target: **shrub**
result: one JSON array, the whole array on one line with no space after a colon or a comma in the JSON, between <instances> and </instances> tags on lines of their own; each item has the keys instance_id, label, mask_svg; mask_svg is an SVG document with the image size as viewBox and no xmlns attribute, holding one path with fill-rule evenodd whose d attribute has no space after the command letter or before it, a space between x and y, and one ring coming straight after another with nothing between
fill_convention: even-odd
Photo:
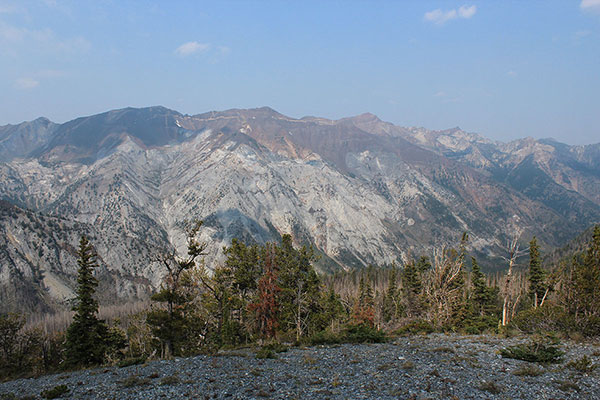
<instances>
[{"instance_id":1,"label":"shrub","mask_svg":"<svg viewBox=\"0 0 600 400\"><path fill-rule=\"evenodd\" d=\"M380 343L385 342L386 338L384 331L379 330L374 327L367 324L361 324L357 325L348 325L344 331L344 341L350 343Z\"/></svg>"},{"instance_id":2,"label":"shrub","mask_svg":"<svg viewBox=\"0 0 600 400\"><path fill-rule=\"evenodd\" d=\"M119 361L118 366L120 368L128 367L129 366L143 364L146 360L146 358L142 356L143 357L129 357Z\"/></svg>"},{"instance_id":3,"label":"shrub","mask_svg":"<svg viewBox=\"0 0 600 400\"><path fill-rule=\"evenodd\" d=\"M180 381L179 377L175 374L174 375L168 376L165 377L161 379L160 384L160 385L165 386L167 385L178 384Z\"/></svg>"},{"instance_id":4,"label":"shrub","mask_svg":"<svg viewBox=\"0 0 600 400\"><path fill-rule=\"evenodd\" d=\"M577 360L573 360L567 363L567 367L575 370L581 373L589 373L593 371L597 366L585 355Z\"/></svg>"},{"instance_id":5,"label":"shrub","mask_svg":"<svg viewBox=\"0 0 600 400\"><path fill-rule=\"evenodd\" d=\"M427 334L434 332L435 330L433 326L430 322L423 320L415 320L403 326L395 331L394 333L398 335L405 335L422 333Z\"/></svg>"},{"instance_id":6,"label":"shrub","mask_svg":"<svg viewBox=\"0 0 600 400\"><path fill-rule=\"evenodd\" d=\"M268 344L267 344L262 347L263 349L270 350L276 353L288 352L288 347L278 342L273 342Z\"/></svg>"},{"instance_id":7,"label":"shrub","mask_svg":"<svg viewBox=\"0 0 600 400\"><path fill-rule=\"evenodd\" d=\"M325 331L318 332L314 334L307 339L307 342L312 345L325 345L338 344L343 342L343 338L339 335L327 330L323 330Z\"/></svg>"},{"instance_id":8,"label":"shrub","mask_svg":"<svg viewBox=\"0 0 600 400\"><path fill-rule=\"evenodd\" d=\"M533 377L542 375L544 372L544 370L533 365L525 365L520 368L514 371L513 374L516 376L528 376Z\"/></svg>"},{"instance_id":9,"label":"shrub","mask_svg":"<svg viewBox=\"0 0 600 400\"><path fill-rule=\"evenodd\" d=\"M486 315L484 316L478 316L469 318L464 321L462 329L465 333L470 334L480 334L486 332L496 332L498 327L498 317L491 315Z\"/></svg>"},{"instance_id":10,"label":"shrub","mask_svg":"<svg viewBox=\"0 0 600 400\"><path fill-rule=\"evenodd\" d=\"M596 337L600 335L600 316L591 316L583 321L579 321L579 325L580 327L579 331L585 336L590 337Z\"/></svg>"},{"instance_id":11,"label":"shrub","mask_svg":"<svg viewBox=\"0 0 600 400\"><path fill-rule=\"evenodd\" d=\"M566 392L575 391L579 391L580 389L577 383L570 381L565 380L563 381L558 381L558 387L561 391Z\"/></svg>"},{"instance_id":12,"label":"shrub","mask_svg":"<svg viewBox=\"0 0 600 400\"><path fill-rule=\"evenodd\" d=\"M519 312L511 322L511 326L523 332L530 334L544 332L561 332L568 333L577 329L574 319L562 307L548 304L541 307L527 309Z\"/></svg>"},{"instance_id":13,"label":"shrub","mask_svg":"<svg viewBox=\"0 0 600 400\"><path fill-rule=\"evenodd\" d=\"M275 359L278 357L277 356L274 351L271 350L266 348L261 348L256 352L256 356L254 356L258 359Z\"/></svg>"},{"instance_id":14,"label":"shrub","mask_svg":"<svg viewBox=\"0 0 600 400\"><path fill-rule=\"evenodd\" d=\"M120 381L120 382L123 387L130 388L128 387L142 386L150 384L151 382L149 378L141 378L137 375L132 375Z\"/></svg>"},{"instance_id":15,"label":"shrub","mask_svg":"<svg viewBox=\"0 0 600 400\"><path fill-rule=\"evenodd\" d=\"M493 394L498 394L502 392L502 388L493 381L485 381L480 384L479 388L484 391L486 391Z\"/></svg>"},{"instance_id":16,"label":"shrub","mask_svg":"<svg viewBox=\"0 0 600 400\"><path fill-rule=\"evenodd\" d=\"M556 363L561 361L564 354L558 347L553 344L557 343L550 342L546 339L535 338L528 343L527 343L509 347L501 350L501 357L517 359L530 362L547 363Z\"/></svg>"},{"instance_id":17,"label":"shrub","mask_svg":"<svg viewBox=\"0 0 600 400\"><path fill-rule=\"evenodd\" d=\"M60 385L53 387L55 388L45 390L40 393L41 397L47 399L53 399L61 397L69 392L69 390L67 386L63 384L64 385Z\"/></svg>"}]
</instances>

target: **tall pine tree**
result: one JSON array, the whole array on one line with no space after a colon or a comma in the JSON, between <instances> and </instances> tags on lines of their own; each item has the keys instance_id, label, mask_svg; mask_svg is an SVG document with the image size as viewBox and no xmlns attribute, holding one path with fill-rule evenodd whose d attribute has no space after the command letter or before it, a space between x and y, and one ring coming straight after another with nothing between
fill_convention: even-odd
<instances>
[{"instance_id":1,"label":"tall pine tree","mask_svg":"<svg viewBox=\"0 0 600 400\"><path fill-rule=\"evenodd\" d=\"M572 306L574 306L576 318L588 320L591 318L598 319L598 324L600 327L600 229L600 224L594 228L592 239L584 255L583 262L574 266L573 283L572 282L574 298Z\"/></svg>"},{"instance_id":2,"label":"tall pine tree","mask_svg":"<svg viewBox=\"0 0 600 400\"><path fill-rule=\"evenodd\" d=\"M545 272L542 267L539 249L535 235L529 243L529 253L530 257L529 272L529 294L534 308L538 307L544 297L547 288L545 282Z\"/></svg>"},{"instance_id":3,"label":"tall pine tree","mask_svg":"<svg viewBox=\"0 0 600 400\"><path fill-rule=\"evenodd\" d=\"M65 348L66 366L70 367L100 365L104 360L105 354L108 348L108 328L104 321L98 319L97 315L98 309L98 302L93 298L98 282L92 272L97 265L95 250L86 237L82 236L79 244L78 257L78 276L77 280L78 286L76 293L75 303L72 309L75 313L73 321L68 328L66 334Z\"/></svg>"}]
</instances>

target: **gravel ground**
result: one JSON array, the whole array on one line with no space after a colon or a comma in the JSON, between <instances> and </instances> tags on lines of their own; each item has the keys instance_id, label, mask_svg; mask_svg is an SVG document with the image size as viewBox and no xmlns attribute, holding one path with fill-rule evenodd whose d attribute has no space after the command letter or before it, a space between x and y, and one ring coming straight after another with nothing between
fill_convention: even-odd
<instances>
[{"instance_id":1,"label":"gravel ground","mask_svg":"<svg viewBox=\"0 0 600 400\"><path fill-rule=\"evenodd\" d=\"M78 399L328 399L600 399L600 367L589 373L581 373L567 366L568 362L587 355L596 365L600 365L600 345L596 343L581 344L564 342L561 349L566 352L563 364L543 366L522 361L501 358L497 353L504 347L526 341L526 338L503 339L492 336L466 336L436 334L400 338L385 344L345 345L293 348L274 359L258 360L251 349L223 352L216 355L157 361L141 365L122 368L112 367L46 376L36 379L23 379L0 384L0 399L31 397L39 398L42 390L64 384L71 390L65 397Z\"/></svg>"}]
</instances>

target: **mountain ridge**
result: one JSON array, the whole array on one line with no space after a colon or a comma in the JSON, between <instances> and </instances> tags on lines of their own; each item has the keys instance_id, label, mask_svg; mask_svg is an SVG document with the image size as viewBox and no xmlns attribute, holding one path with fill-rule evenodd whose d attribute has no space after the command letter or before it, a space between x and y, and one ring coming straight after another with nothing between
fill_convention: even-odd
<instances>
[{"instance_id":1,"label":"mountain ridge","mask_svg":"<svg viewBox=\"0 0 600 400\"><path fill-rule=\"evenodd\" d=\"M160 283L160 265L152 261L157 252L173 247L183 250L184 235L180 228L183 220L196 217L206 221L201 239L211 244L207 259L219 263L222 257L221 249L234 237L257 242L276 240L282 233L291 233L297 244L311 244L322 257L317 267L323 271L400 263L434 248L456 244L463 230L471 234L470 250L489 268L501 269L504 243L517 227L523 228L523 241L535 235L546 248L561 246L586 227L580 224L600 221L600 198L594 191L600 177L595 147L584 148L527 140L502 144L456 128L442 131L398 127L368 113L335 121L316 117L290 118L270 108L239 109L188 115L159 106L115 110L50 126L37 142L24 142L18 153L27 156L0 159L0 198L44 215L57 216L94 228L95 237L102 238L101 253L109 275L118 278L127 298L138 298ZM3 267L5 282L18 271L30 273L37 266L14 261ZM16 231L14 224L6 223L15 238L36 235ZM23 134L14 130L4 138ZM136 284L138 277L146 281L143 285Z\"/></svg>"}]
</instances>

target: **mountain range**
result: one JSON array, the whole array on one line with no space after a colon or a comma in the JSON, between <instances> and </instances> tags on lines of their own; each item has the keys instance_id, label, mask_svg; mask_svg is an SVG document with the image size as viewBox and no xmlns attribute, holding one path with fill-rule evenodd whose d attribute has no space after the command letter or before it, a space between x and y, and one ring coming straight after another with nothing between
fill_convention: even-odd
<instances>
[{"instance_id":1,"label":"mountain range","mask_svg":"<svg viewBox=\"0 0 600 400\"><path fill-rule=\"evenodd\" d=\"M83 232L90 237L99 254L101 285L105 303L144 298L159 285L163 272L155 257L173 247L185 252L183 222L196 217L205 222L200 238L209 244L206 265L210 267L223 260L222 249L235 237L247 242L276 241L283 233L291 233L296 244L312 244L320 258L316 266L323 272L403 262L440 246L455 246L464 230L470 234L469 250L489 269L503 269L506 242L518 229L524 242L536 235L545 250L561 246L593 223L600 222L600 145L572 146L551 140L521 139L504 144L457 128L441 131L396 126L369 114L336 120L314 117L290 118L267 107L188 115L161 107L119 109L58 124L44 118L0 128L0 275L0 301L5 310L50 310L60 308L74 294L77 240Z\"/></svg>"}]
</instances>

